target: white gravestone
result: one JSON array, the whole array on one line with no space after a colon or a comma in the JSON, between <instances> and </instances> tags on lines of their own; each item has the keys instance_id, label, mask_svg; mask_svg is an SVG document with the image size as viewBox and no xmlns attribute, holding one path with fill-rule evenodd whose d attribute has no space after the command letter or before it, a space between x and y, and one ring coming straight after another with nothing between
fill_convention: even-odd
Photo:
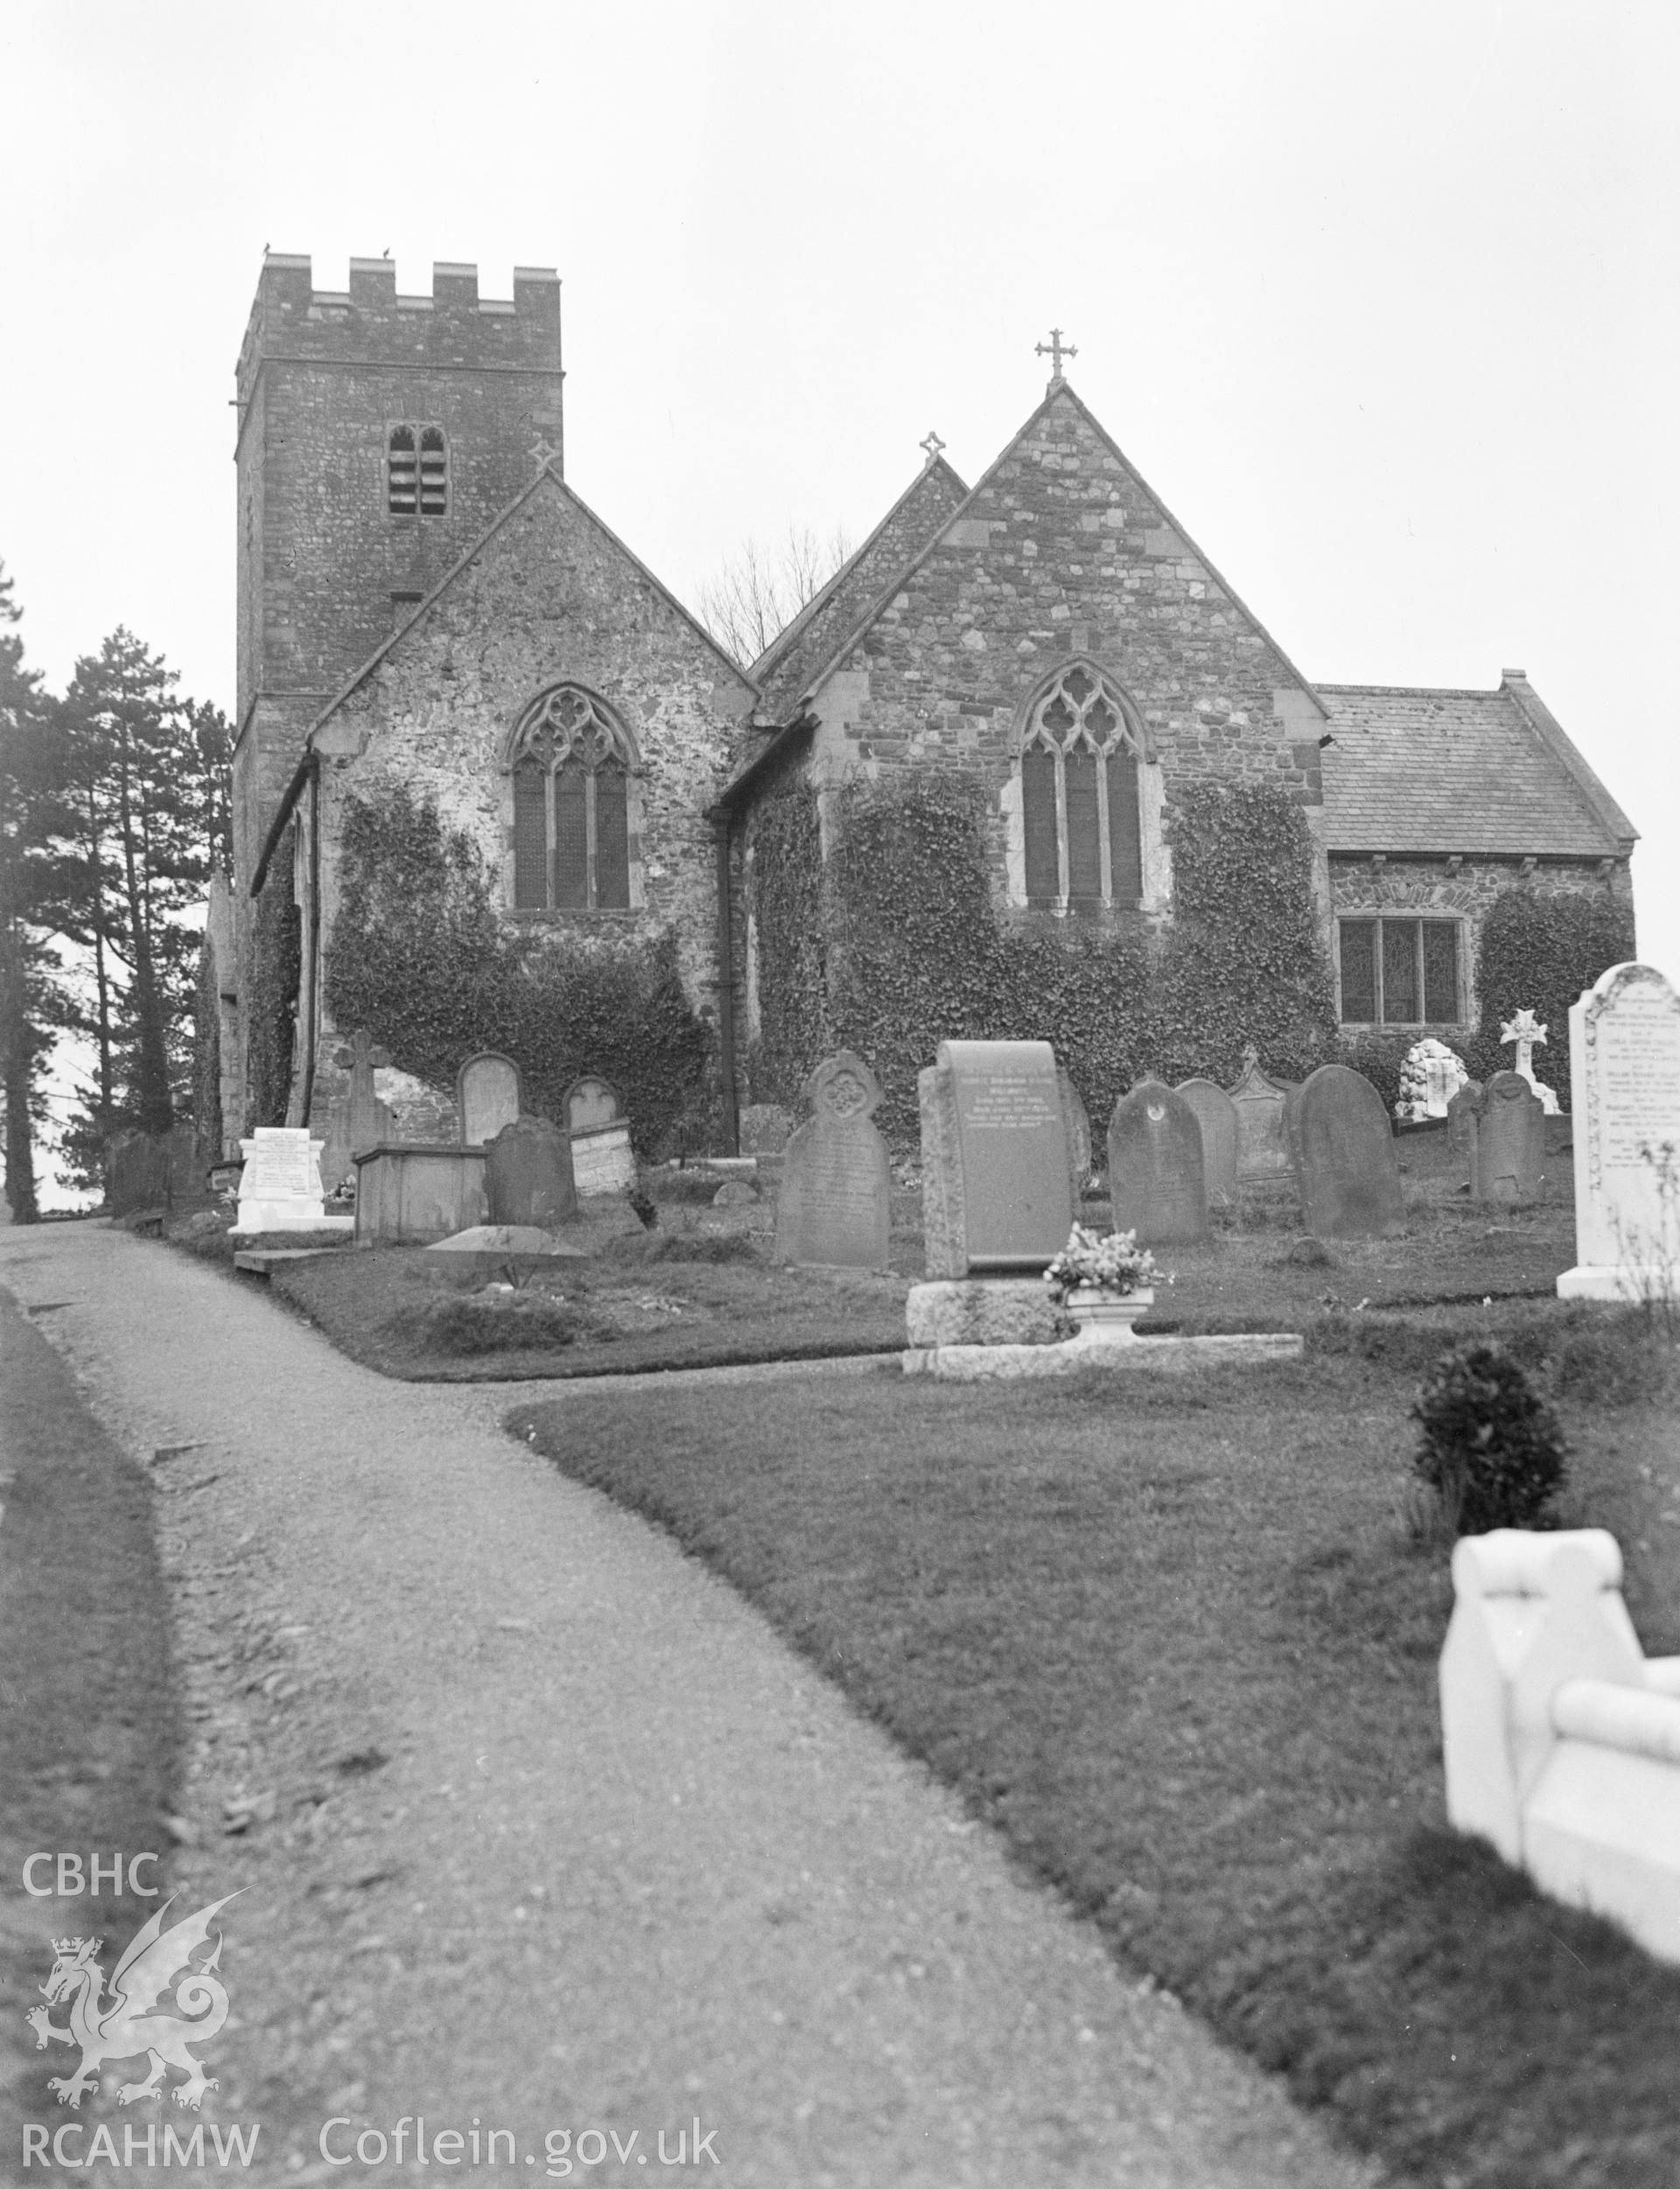
<instances>
[{"instance_id":1,"label":"white gravestone","mask_svg":"<svg viewBox=\"0 0 1680 2189\"><path fill-rule=\"evenodd\" d=\"M354 1222L350 1217L327 1217L324 1206L319 1159L326 1142L313 1137L307 1128L256 1128L252 1136L240 1143L245 1163L240 1177L238 1214L233 1230L234 1236L296 1230L348 1229Z\"/></svg>"},{"instance_id":2,"label":"white gravestone","mask_svg":"<svg viewBox=\"0 0 1680 2189\"><path fill-rule=\"evenodd\" d=\"M1548 1041L1548 1027L1537 1022L1532 1009L1517 1011L1512 1020L1502 1023L1501 1045L1514 1045L1516 1058L1512 1068L1527 1080L1542 1103L1545 1115L1558 1115L1560 1107L1554 1089L1536 1080L1532 1063L1533 1048Z\"/></svg>"},{"instance_id":3,"label":"white gravestone","mask_svg":"<svg viewBox=\"0 0 1680 2189\"><path fill-rule=\"evenodd\" d=\"M1631 962L1610 968L1571 1010L1577 1265L1558 1277L1560 1297L1641 1300L1680 1297L1680 997L1657 969Z\"/></svg>"}]
</instances>

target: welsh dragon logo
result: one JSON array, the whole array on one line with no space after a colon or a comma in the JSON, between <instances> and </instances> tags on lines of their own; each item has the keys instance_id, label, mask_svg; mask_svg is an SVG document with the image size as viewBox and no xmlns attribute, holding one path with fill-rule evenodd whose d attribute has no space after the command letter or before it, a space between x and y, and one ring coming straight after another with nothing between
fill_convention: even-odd
<instances>
[{"instance_id":1,"label":"welsh dragon logo","mask_svg":"<svg viewBox=\"0 0 1680 2189\"><path fill-rule=\"evenodd\" d=\"M52 2041L80 2046L82 2056L75 2074L48 2079L60 2103L78 2109L83 2093L95 2086L102 2062L149 2055L150 2073L145 2080L122 2085L116 2092L119 2104L162 2095L169 2067L187 2076L172 2089L175 2103L199 2109L204 2092L219 2087L186 2047L214 2037L228 2018L228 1994L217 1976L222 1941L220 1933L208 1956L195 1967L191 1956L208 1941L210 1923L236 1894L229 1894L164 1930L164 1920L173 1900L164 1903L134 1936L110 1975L110 1997L102 2004L107 1981L98 1958L103 1941L98 1938L53 1940L56 1960L46 1983L38 1987L47 2004L28 2011L25 2018L36 2032L38 2051ZM68 2000L69 2027L58 2026L49 2018L52 2006ZM172 1984L175 2012L152 2011Z\"/></svg>"}]
</instances>

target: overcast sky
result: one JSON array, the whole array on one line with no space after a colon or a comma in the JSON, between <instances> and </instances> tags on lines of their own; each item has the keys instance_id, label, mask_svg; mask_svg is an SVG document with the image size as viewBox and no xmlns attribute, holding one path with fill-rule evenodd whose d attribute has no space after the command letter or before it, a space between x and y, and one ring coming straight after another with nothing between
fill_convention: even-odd
<instances>
[{"instance_id":1,"label":"overcast sky","mask_svg":"<svg viewBox=\"0 0 1680 2189\"><path fill-rule=\"evenodd\" d=\"M568 475L580 493L685 598L747 535L869 528L917 469L930 426L973 480L1040 398L1046 371L1033 347L1058 323L1079 348L1069 378L1166 502L1309 678L1488 688L1521 665L1643 834L1634 868L1642 953L1680 979L1680 794L1672 647L1680 585L1676 243L1680 198L1680 10L1670 1L1198 0L1196 5L651 4L185 4L0 3L8 115L0 159L9 248L0 375L7 432L0 552L17 581L30 657L55 684L119 622L165 654L192 695L234 703L233 368L264 248L312 255L317 287L345 287L350 255L394 255L402 291L429 291L432 260L476 261L483 294L509 296L514 263L554 264L563 277Z\"/></svg>"}]
</instances>

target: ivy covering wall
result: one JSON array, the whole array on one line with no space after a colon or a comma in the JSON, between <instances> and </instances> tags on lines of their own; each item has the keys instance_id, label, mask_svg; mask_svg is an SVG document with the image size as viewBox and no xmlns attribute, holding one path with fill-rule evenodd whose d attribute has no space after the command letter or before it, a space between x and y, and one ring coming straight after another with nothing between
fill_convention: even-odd
<instances>
[{"instance_id":1,"label":"ivy covering wall","mask_svg":"<svg viewBox=\"0 0 1680 2189\"><path fill-rule=\"evenodd\" d=\"M301 973L301 921L293 886L296 829L288 829L270 864L269 882L254 904L248 996L248 1039L247 1128L284 1125L289 1101Z\"/></svg>"},{"instance_id":2,"label":"ivy covering wall","mask_svg":"<svg viewBox=\"0 0 1680 2189\"><path fill-rule=\"evenodd\" d=\"M1515 1050L1501 1042L1500 1027L1522 1008L1531 1009L1548 1031L1548 1043L1534 1053L1535 1075L1555 1088L1564 1109L1569 1108L1571 1085L1569 1010L1608 967L1634 956L1634 934L1631 913L1608 896L1542 895L1529 888L1515 887L1501 892L1482 924L1476 973L1481 1017L1466 1060L1474 1075L1483 1081L1514 1064Z\"/></svg>"},{"instance_id":3,"label":"ivy covering wall","mask_svg":"<svg viewBox=\"0 0 1680 2189\"><path fill-rule=\"evenodd\" d=\"M1050 1039L1101 1129L1116 1099L1146 1070L1235 1080L1244 1043L1253 1039L1270 1070L1299 1075L1334 1052L1334 999L1312 897L1312 843L1294 801L1269 787L1193 790L1172 825L1177 920L1166 941L1080 921L1016 923L998 917L988 878L981 787L947 776L848 784L836 798L834 845L826 874L812 883L816 813L809 788L793 784L760 811L754 862L753 909L758 928L761 1039L752 1084L759 1099L788 1100L824 1048L844 1044L868 1058L887 1093L878 1122L900 1146L917 1142L916 1077L944 1039ZM828 935L826 957L809 941L820 929ZM797 851L797 880L781 864Z\"/></svg>"},{"instance_id":4,"label":"ivy covering wall","mask_svg":"<svg viewBox=\"0 0 1680 2189\"><path fill-rule=\"evenodd\" d=\"M352 799L343 816L340 906L324 962L326 1003L340 1030L366 1026L399 1068L449 1090L466 1057L486 1047L511 1055L520 1066L526 1107L557 1121L569 1084L585 1071L602 1074L619 1090L639 1151L653 1156L707 1143L716 1101L711 1036L690 1005L681 983L674 936L627 933L612 927L507 928L499 914L493 881L468 836L444 829L435 806L400 794L380 805Z\"/></svg>"}]
</instances>

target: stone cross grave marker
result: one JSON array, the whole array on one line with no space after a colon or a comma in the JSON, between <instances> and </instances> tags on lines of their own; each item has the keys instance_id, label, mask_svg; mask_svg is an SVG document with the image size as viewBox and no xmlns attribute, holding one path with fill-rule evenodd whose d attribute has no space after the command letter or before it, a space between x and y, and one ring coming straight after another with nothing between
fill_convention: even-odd
<instances>
[{"instance_id":1,"label":"stone cross grave marker","mask_svg":"<svg viewBox=\"0 0 1680 2189\"><path fill-rule=\"evenodd\" d=\"M1206 1236L1209 1227L1201 1129L1193 1107L1164 1081L1151 1075L1138 1081L1115 1106L1108 1130L1109 1183L1115 1231L1133 1231L1140 1246L1187 1241Z\"/></svg>"},{"instance_id":2,"label":"stone cross grave marker","mask_svg":"<svg viewBox=\"0 0 1680 2189\"><path fill-rule=\"evenodd\" d=\"M1608 969L1570 1011L1577 1264L1557 1279L1560 1296L1643 1300L1680 1297L1680 997L1657 969L1631 961Z\"/></svg>"},{"instance_id":3,"label":"stone cross grave marker","mask_svg":"<svg viewBox=\"0 0 1680 2189\"><path fill-rule=\"evenodd\" d=\"M1194 1076L1180 1084L1176 1091L1195 1114L1201 1134L1205 1186L1209 1206L1226 1206L1235 1202L1237 1185L1238 1115L1231 1097L1214 1080Z\"/></svg>"},{"instance_id":4,"label":"stone cross grave marker","mask_svg":"<svg viewBox=\"0 0 1680 2189\"><path fill-rule=\"evenodd\" d=\"M929 1278L960 1277L974 1271L1042 1269L1065 1245L1073 1222L1070 1160L1054 1051L1046 1042L950 1041L940 1044L936 1063L919 1074L927 1273Z\"/></svg>"},{"instance_id":5,"label":"stone cross grave marker","mask_svg":"<svg viewBox=\"0 0 1680 2189\"><path fill-rule=\"evenodd\" d=\"M872 1118L884 1094L871 1067L851 1053L844 1050L819 1063L802 1088L814 1113L787 1140L776 1215L775 1260L783 1263L885 1269L888 1267L891 1179L886 1144Z\"/></svg>"},{"instance_id":6,"label":"stone cross grave marker","mask_svg":"<svg viewBox=\"0 0 1680 2189\"><path fill-rule=\"evenodd\" d=\"M251 1137L240 1142L245 1162L240 1178L237 1219L232 1229L235 1234L330 1227L325 1213L319 1162L325 1142L312 1137L307 1128L256 1128Z\"/></svg>"},{"instance_id":7,"label":"stone cross grave marker","mask_svg":"<svg viewBox=\"0 0 1680 2189\"><path fill-rule=\"evenodd\" d=\"M334 1064L350 1073L349 1088L330 1108L322 1166L323 1183L328 1192L333 1191L353 1169L354 1157L391 1139L394 1128L391 1110L377 1095L374 1072L391 1064L388 1052L374 1044L368 1029L360 1027L333 1055Z\"/></svg>"},{"instance_id":8,"label":"stone cross grave marker","mask_svg":"<svg viewBox=\"0 0 1680 2189\"><path fill-rule=\"evenodd\" d=\"M1390 1121L1382 1099L1370 1081L1348 1067L1330 1065L1318 1068L1303 1084L1298 1102L1298 1185L1306 1232L1320 1237L1381 1236L1398 1226L1403 1212L1402 1191Z\"/></svg>"},{"instance_id":9,"label":"stone cross grave marker","mask_svg":"<svg viewBox=\"0 0 1680 2189\"><path fill-rule=\"evenodd\" d=\"M497 1053L483 1052L468 1058L460 1067L456 1080L460 1140L466 1145L489 1145L504 1126L516 1122L522 1112L522 1097L519 1068L513 1060Z\"/></svg>"},{"instance_id":10,"label":"stone cross grave marker","mask_svg":"<svg viewBox=\"0 0 1680 2189\"><path fill-rule=\"evenodd\" d=\"M550 1120L527 1116L503 1125L486 1146L485 1180L488 1222L493 1226L533 1226L547 1230L577 1217L578 1207L570 1135Z\"/></svg>"},{"instance_id":11,"label":"stone cross grave marker","mask_svg":"<svg viewBox=\"0 0 1680 2189\"><path fill-rule=\"evenodd\" d=\"M1548 1041L1547 1025L1538 1023L1532 1009L1518 1010L1511 1020L1502 1023L1501 1046L1514 1045L1516 1059L1512 1068L1527 1080L1543 1105L1546 1115L1558 1115L1559 1104L1554 1089L1536 1080L1532 1062L1533 1048Z\"/></svg>"},{"instance_id":12,"label":"stone cross grave marker","mask_svg":"<svg viewBox=\"0 0 1680 2189\"><path fill-rule=\"evenodd\" d=\"M1291 1168L1291 1150L1285 1122L1287 1088L1267 1076L1260 1068L1256 1049L1250 1043L1242 1052L1242 1073L1229 1093L1237 1117L1237 1177L1242 1183L1287 1177Z\"/></svg>"},{"instance_id":13,"label":"stone cross grave marker","mask_svg":"<svg viewBox=\"0 0 1680 2189\"><path fill-rule=\"evenodd\" d=\"M1536 1200L1543 1190L1546 1152L1545 1111L1530 1081L1513 1069L1494 1074L1487 1084L1480 1102L1472 1157L1472 1195L1476 1200L1513 1202Z\"/></svg>"}]
</instances>

